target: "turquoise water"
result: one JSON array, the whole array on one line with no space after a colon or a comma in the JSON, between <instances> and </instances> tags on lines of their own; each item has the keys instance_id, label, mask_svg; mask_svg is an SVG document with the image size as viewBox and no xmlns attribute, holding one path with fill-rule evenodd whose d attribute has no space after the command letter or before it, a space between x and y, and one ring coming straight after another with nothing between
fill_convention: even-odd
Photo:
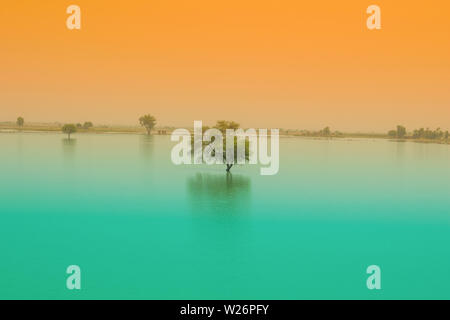
<instances>
[{"instance_id":1,"label":"turquoise water","mask_svg":"<svg viewBox=\"0 0 450 320\"><path fill-rule=\"evenodd\" d=\"M223 166L174 166L170 160L171 141L167 135L151 137L125 134L75 135L71 142L59 134L5 134L0 134L0 298L67 299L330 299L432 299L450 299L450 147L444 145L390 142L382 140L327 141L297 138L280 138L280 170L277 176L260 176L258 166L233 167L231 175L226 175ZM75 264L82 269L82 288L79 292L66 289L66 267ZM381 290L368 290L366 268L373 263L381 268Z\"/></svg>"}]
</instances>

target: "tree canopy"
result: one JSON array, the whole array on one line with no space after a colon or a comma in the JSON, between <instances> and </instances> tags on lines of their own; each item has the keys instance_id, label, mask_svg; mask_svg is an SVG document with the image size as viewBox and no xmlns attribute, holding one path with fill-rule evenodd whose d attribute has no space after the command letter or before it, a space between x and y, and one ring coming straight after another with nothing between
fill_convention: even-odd
<instances>
[{"instance_id":1,"label":"tree canopy","mask_svg":"<svg viewBox=\"0 0 450 320\"><path fill-rule=\"evenodd\" d=\"M76 132L77 130L76 126L73 124L65 124L62 128L62 132L68 135L68 139L70 139L70 136L71 134Z\"/></svg>"},{"instance_id":2,"label":"tree canopy","mask_svg":"<svg viewBox=\"0 0 450 320\"><path fill-rule=\"evenodd\" d=\"M142 116L139 119L140 125L144 127L147 131L147 134L151 135L151 130L153 129L156 124L156 118L153 116L149 114Z\"/></svg>"},{"instance_id":3,"label":"tree canopy","mask_svg":"<svg viewBox=\"0 0 450 320\"><path fill-rule=\"evenodd\" d=\"M87 130L88 129L92 127L93 127L93 123L89 121L88 122L84 122L83 127L83 128Z\"/></svg>"},{"instance_id":4,"label":"tree canopy","mask_svg":"<svg viewBox=\"0 0 450 320\"><path fill-rule=\"evenodd\" d=\"M18 117L16 123L17 125L21 127L24 126L24 118L22 117Z\"/></svg>"},{"instance_id":5,"label":"tree canopy","mask_svg":"<svg viewBox=\"0 0 450 320\"><path fill-rule=\"evenodd\" d=\"M397 128L397 137L400 138L400 139L405 137L406 135L406 128L404 126L398 125Z\"/></svg>"},{"instance_id":6,"label":"tree canopy","mask_svg":"<svg viewBox=\"0 0 450 320\"><path fill-rule=\"evenodd\" d=\"M226 129L232 129L234 130L239 128L240 126L239 124L233 121L230 121L221 120L217 121L215 126L213 127L219 130L225 135Z\"/></svg>"},{"instance_id":7,"label":"tree canopy","mask_svg":"<svg viewBox=\"0 0 450 320\"><path fill-rule=\"evenodd\" d=\"M238 162L238 137L234 136L234 148L233 152L234 158L233 163L227 163L226 155L227 153L226 134L226 130L230 129L234 130L239 129L240 125L233 121L229 121L221 120L216 122L216 125L212 128L220 130L223 136L223 149L222 151L223 163L226 164L226 171L229 172L233 165ZM249 142L247 138L244 143L245 152L244 153L245 160L249 160ZM203 141L203 150L206 150L206 148L212 148L212 144L206 141ZM206 126L202 128L203 133L211 128ZM194 152L194 139L192 139L192 152ZM211 154L214 158L215 154L215 148ZM213 144L214 140L211 142Z\"/></svg>"}]
</instances>

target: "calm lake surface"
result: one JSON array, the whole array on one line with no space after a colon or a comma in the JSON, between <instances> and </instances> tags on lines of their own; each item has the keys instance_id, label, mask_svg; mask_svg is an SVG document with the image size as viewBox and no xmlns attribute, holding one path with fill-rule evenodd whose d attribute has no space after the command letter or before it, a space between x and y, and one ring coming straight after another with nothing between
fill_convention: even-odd
<instances>
[{"instance_id":1,"label":"calm lake surface","mask_svg":"<svg viewBox=\"0 0 450 320\"><path fill-rule=\"evenodd\" d=\"M335 299L450 298L450 146L445 145L391 142L383 140L319 140L296 138L280 138L280 172L274 176L259 176L259 167L250 165L233 167L231 175L226 175L224 166L174 166L170 159L171 142L169 136L147 136L119 134L76 134L70 142L62 134L2 133L0 139L0 299L297 299L312 298ZM82 291L66 290L66 268L73 264L82 267ZM366 268L373 264L381 266L382 290L373 292L366 287Z\"/></svg>"}]
</instances>

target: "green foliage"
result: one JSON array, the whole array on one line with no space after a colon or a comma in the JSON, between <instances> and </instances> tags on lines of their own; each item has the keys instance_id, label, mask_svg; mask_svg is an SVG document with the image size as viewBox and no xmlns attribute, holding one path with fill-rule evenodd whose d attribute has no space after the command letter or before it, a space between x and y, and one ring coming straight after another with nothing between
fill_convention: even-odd
<instances>
[{"instance_id":1,"label":"green foliage","mask_svg":"<svg viewBox=\"0 0 450 320\"><path fill-rule=\"evenodd\" d=\"M84 122L83 127L83 128L87 130L93 127L93 123L91 122Z\"/></svg>"},{"instance_id":2,"label":"green foliage","mask_svg":"<svg viewBox=\"0 0 450 320\"><path fill-rule=\"evenodd\" d=\"M439 140L443 138L447 140L448 138L448 131L444 132L439 128L433 131L428 128L427 129L421 128L417 130L414 130L412 138L418 139Z\"/></svg>"},{"instance_id":3,"label":"green foliage","mask_svg":"<svg viewBox=\"0 0 450 320\"><path fill-rule=\"evenodd\" d=\"M148 114L139 118L140 125L146 128L148 134L150 135L152 130L156 124L156 118L149 114Z\"/></svg>"},{"instance_id":4,"label":"green foliage","mask_svg":"<svg viewBox=\"0 0 450 320\"><path fill-rule=\"evenodd\" d=\"M326 126L328 127L326 127L322 130L320 132L321 136L329 137L331 136L331 132L330 127Z\"/></svg>"},{"instance_id":5,"label":"green foliage","mask_svg":"<svg viewBox=\"0 0 450 320\"><path fill-rule=\"evenodd\" d=\"M398 138L400 139L405 138L407 132L405 127L398 124L396 130L391 130L388 132L388 136L392 138Z\"/></svg>"},{"instance_id":6,"label":"green foliage","mask_svg":"<svg viewBox=\"0 0 450 320\"><path fill-rule=\"evenodd\" d=\"M226 147L226 141L224 141L223 152L223 160L225 164L226 162L227 167L227 171L228 173L233 165L233 164L238 163L239 159L238 158L238 145L239 147L238 141L238 137L234 137L234 142L233 149L234 159L232 164L227 163L226 154L227 145ZM244 142L244 158L247 162L249 159L249 155L250 157L249 150L249 142L247 138Z\"/></svg>"},{"instance_id":7,"label":"green foliage","mask_svg":"<svg viewBox=\"0 0 450 320\"><path fill-rule=\"evenodd\" d=\"M24 122L25 122L23 117L18 117L16 123L19 127L23 127L24 126Z\"/></svg>"},{"instance_id":8,"label":"green foliage","mask_svg":"<svg viewBox=\"0 0 450 320\"><path fill-rule=\"evenodd\" d=\"M398 125L397 128L397 138L401 139L405 137L406 135L406 128L400 125Z\"/></svg>"},{"instance_id":9,"label":"green foliage","mask_svg":"<svg viewBox=\"0 0 450 320\"><path fill-rule=\"evenodd\" d=\"M62 128L62 132L68 135L68 139L70 139L70 135L73 133L77 132L77 129L75 125L73 124L65 124Z\"/></svg>"},{"instance_id":10,"label":"green foliage","mask_svg":"<svg viewBox=\"0 0 450 320\"><path fill-rule=\"evenodd\" d=\"M219 120L214 127L222 132L224 140L223 141L223 160L227 167L227 172L229 172L234 163L238 163L238 138L234 136L233 150L234 158L233 163L227 163L226 154L227 149L226 140L226 129L230 129L234 130L239 129L240 125L233 121L229 121ZM246 139L244 144L245 152L244 151L245 160L249 160L249 141Z\"/></svg>"},{"instance_id":11,"label":"green foliage","mask_svg":"<svg viewBox=\"0 0 450 320\"><path fill-rule=\"evenodd\" d=\"M310 137L341 137L345 135L342 132L336 131L333 132L329 126L328 126L318 131L300 130L296 130L296 132L294 135ZM286 133L289 134L288 130Z\"/></svg>"},{"instance_id":12,"label":"green foliage","mask_svg":"<svg viewBox=\"0 0 450 320\"><path fill-rule=\"evenodd\" d=\"M388 136L392 138L396 138L397 136L397 130L391 130L388 132Z\"/></svg>"},{"instance_id":13,"label":"green foliage","mask_svg":"<svg viewBox=\"0 0 450 320\"><path fill-rule=\"evenodd\" d=\"M429 128L423 129L425 128L415 129L412 134L413 135L407 136L405 127L399 125L396 130L391 130L388 132L388 136L394 138L407 138L427 140L448 140L448 131L442 131L440 127L435 130L430 130Z\"/></svg>"},{"instance_id":14,"label":"green foliage","mask_svg":"<svg viewBox=\"0 0 450 320\"><path fill-rule=\"evenodd\" d=\"M226 121L220 120L222 121L217 121L216 125L212 128L218 129L222 133L223 137L223 148L222 153L223 159L223 163L227 165L226 170L228 173L234 164L238 162L238 137L234 137L233 151L234 157L233 163L227 163L226 154L227 150L226 139L226 129L232 129L234 130L239 129L239 124L233 121ZM244 144L244 156L246 161L250 160L249 159L249 143L248 139L245 139ZM203 141L202 147L203 151L207 148L211 148L212 142ZM194 139L192 136L191 141L191 149L193 155L194 153ZM202 127L203 135L210 127ZM215 148L211 153L214 158L215 155Z\"/></svg>"},{"instance_id":15,"label":"green foliage","mask_svg":"<svg viewBox=\"0 0 450 320\"><path fill-rule=\"evenodd\" d=\"M232 129L234 130L239 128L240 126L239 124L233 121L231 121L219 120L214 127L215 128L219 130L225 135L226 129Z\"/></svg>"}]
</instances>

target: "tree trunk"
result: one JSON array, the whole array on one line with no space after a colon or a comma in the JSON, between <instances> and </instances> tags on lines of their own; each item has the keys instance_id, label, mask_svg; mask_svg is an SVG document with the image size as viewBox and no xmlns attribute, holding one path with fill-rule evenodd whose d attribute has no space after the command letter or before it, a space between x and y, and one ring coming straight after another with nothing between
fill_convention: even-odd
<instances>
[{"instance_id":1,"label":"tree trunk","mask_svg":"<svg viewBox=\"0 0 450 320\"><path fill-rule=\"evenodd\" d=\"M226 171L229 172L230 172L231 167L232 169L233 164L227 164L227 168Z\"/></svg>"},{"instance_id":2,"label":"tree trunk","mask_svg":"<svg viewBox=\"0 0 450 320\"><path fill-rule=\"evenodd\" d=\"M68 140L70 140L70 132L68 135Z\"/></svg>"}]
</instances>

